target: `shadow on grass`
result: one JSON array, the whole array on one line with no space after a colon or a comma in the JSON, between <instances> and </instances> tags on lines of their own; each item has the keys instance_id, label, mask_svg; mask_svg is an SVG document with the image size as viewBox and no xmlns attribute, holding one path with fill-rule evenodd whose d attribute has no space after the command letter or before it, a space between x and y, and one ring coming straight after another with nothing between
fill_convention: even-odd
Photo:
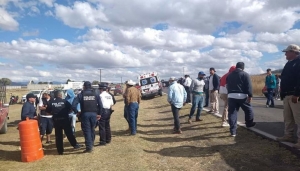
<instances>
[{"instance_id":1,"label":"shadow on grass","mask_svg":"<svg viewBox=\"0 0 300 171\"><path fill-rule=\"evenodd\" d=\"M188 137L161 137L157 138L141 137L143 140L159 143L177 143L177 146L163 148L156 150L143 150L147 153L156 154L167 157L181 157L185 158L198 157L209 157L221 155L223 161L219 160L216 164L212 164L211 166L213 170L253 170L262 171L266 170L279 171L285 170L286 171L293 171L300 170L300 164L297 158L288 151L283 148L278 147L278 143L266 140L251 133L250 131L243 128L238 128L238 134L236 137L222 136L218 136L218 134L224 134L224 132L220 132L210 133L198 136ZM203 143L196 143L200 145L186 145L178 142L186 142L189 141L200 141ZM224 139L223 145L221 139ZM216 135L216 137L212 136Z\"/></svg>"}]
</instances>

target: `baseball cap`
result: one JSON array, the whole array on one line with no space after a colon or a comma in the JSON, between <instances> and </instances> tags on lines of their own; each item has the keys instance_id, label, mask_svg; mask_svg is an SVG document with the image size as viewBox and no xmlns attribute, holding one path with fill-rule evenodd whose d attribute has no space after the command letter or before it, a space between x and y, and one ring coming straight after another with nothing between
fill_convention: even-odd
<instances>
[{"instance_id":1,"label":"baseball cap","mask_svg":"<svg viewBox=\"0 0 300 171\"><path fill-rule=\"evenodd\" d=\"M87 87L91 87L91 83L89 81L85 81L87 82L84 82L83 86Z\"/></svg>"},{"instance_id":2,"label":"baseball cap","mask_svg":"<svg viewBox=\"0 0 300 171\"><path fill-rule=\"evenodd\" d=\"M290 44L286 49L282 50L282 52L294 51L295 52L300 52L300 47L298 45L294 44Z\"/></svg>"},{"instance_id":3,"label":"baseball cap","mask_svg":"<svg viewBox=\"0 0 300 171\"><path fill-rule=\"evenodd\" d=\"M169 81L170 80L171 81L175 81L176 79L176 77L170 77Z\"/></svg>"},{"instance_id":4,"label":"baseball cap","mask_svg":"<svg viewBox=\"0 0 300 171\"><path fill-rule=\"evenodd\" d=\"M26 95L26 99L32 98L36 98L36 96L34 94L30 93Z\"/></svg>"},{"instance_id":5,"label":"baseball cap","mask_svg":"<svg viewBox=\"0 0 300 171\"><path fill-rule=\"evenodd\" d=\"M202 71L201 71L197 74L200 75L207 75Z\"/></svg>"}]
</instances>

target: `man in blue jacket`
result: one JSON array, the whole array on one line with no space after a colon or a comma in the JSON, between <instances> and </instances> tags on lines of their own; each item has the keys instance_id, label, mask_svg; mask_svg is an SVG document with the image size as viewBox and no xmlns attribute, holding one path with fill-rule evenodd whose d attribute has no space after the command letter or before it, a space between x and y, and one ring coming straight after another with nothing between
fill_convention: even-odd
<instances>
[{"instance_id":1,"label":"man in blue jacket","mask_svg":"<svg viewBox=\"0 0 300 171\"><path fill-rule=\"evenodd\" d=\"M209 86L209 91L210 97L209 95L211 105L211 109L208 113L214 114L218 114L219 112L219 107L218 96L218 92L220 85L220 80L219 76L215 73L215 68L210 68Z\"/></svg>"},{"instance_id":2,"label":"man in blue jacket","mask_svg":"<svg viewBox=\"0 0 300 171\"><path fill-rule=\"evenodd\" d=\"M36 96L35 95L30 93L31 94L27 94L26 97L27 101L24 104L22 108L21 115L21 119L22 121L26 120L27 116L30 119L37 119L37 115L36 110L34 106L35 100L36 100Z\"/></svg>"},{"instance_id":3,"label":"man in blue jacket","mask_svg":"<svg viewBox=\"0 0 300 171\"><path fill-rule=\"evenodd\" d=\"M237 123L237 114L240 107L241 107L245 114L246 127L249 128L255 126L256 124L253 120L254 116L251 104L252 96L252 85L249 74L245 72L244 73L244 68L245 64L242 62L238 62L236 65L236 69L228 75L226 80L228 93L228 117L230 126L230 130L231 136L235 137L236 135Z\"/></svg>"},{"instance_id":4,"label":"man in blue jacket","mask_svg":"<svg viewBox=\"0 0 300 171\"><path fill-rule=\"evenodd\" d=\"M181 134L182 132L180 128L179 111L185 104L187 98L187 94L183 86L175 81L176 78L175 77L171 77L169 81L170 83L169 89L168 92L168 101L171 106L172 111L174 119L174 126L173 133L176 134Z\"/></svg>"},{"instance_id":5,"label":"man in blue jacket","mask_svg":"<svg viewBox=\"0 0 300 171\"><path fill-rule=\"evenodd\" d=\"M276 79L275 74L274 76L271 72L271 69L267 69L267 75L265 81L265 85L267 89L267 98L266 107L274 107L274 103L273 94L276 87ZM271 100L271 105L269 105L269 104Z\"/></svg>"}]
</instances>

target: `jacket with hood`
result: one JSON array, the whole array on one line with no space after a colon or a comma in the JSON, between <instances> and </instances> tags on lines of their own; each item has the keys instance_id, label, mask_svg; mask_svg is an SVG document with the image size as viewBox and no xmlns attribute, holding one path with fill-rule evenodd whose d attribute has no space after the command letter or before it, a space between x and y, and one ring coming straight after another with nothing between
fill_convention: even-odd
<instances>
[{"instance_id":1,"label":"jacket with hood","mask_svg":"<svg viewBox=\"0 0 300 171\"><path fill-rule=\"evenodd\" d=\"M228 75L236 69L235 65L234 67L233 65L229 70L229 72L222 76L220 80L220 89L219 93L222 94L228 94L228 92L226 86L226 80Z\"/></svg>"},{"instance_id":2,"label":"jacket with hood","mask_svg":"<svg viewBox=\"0 0 300 171\"><path fill-rule=\"evenodd\" d=\"M67 95L65 99L67 101L72 105L74 104L72 103L78 103L77 106L77 111L74 111L69 114L73 114L78 112L81 111L80 107L80 103L79 105L78 100L73 90L71 89L69 89L66 91Z\"/></svg>"}]
</instances>

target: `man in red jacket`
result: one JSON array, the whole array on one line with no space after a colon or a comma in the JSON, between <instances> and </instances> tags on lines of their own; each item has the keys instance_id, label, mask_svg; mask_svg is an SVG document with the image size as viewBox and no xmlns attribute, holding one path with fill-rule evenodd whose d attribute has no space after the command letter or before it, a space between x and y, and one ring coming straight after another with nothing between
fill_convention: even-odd
<instances>
[{"instance_id":1,"label":"man in red jacket","mask_svg":"<svg viewBox=\"0 0 300 171\"><path fill-rule=\"evenodd\" d=\"M230 67L229 72L222 76L220 80L220 90L219 88L220 97L224 102L224 108L222 116L222 126L224 127L229 126L228 121L227 123L228 117L228 92L226 86L226 80L228 75L236 69L236 67L235 66L231 66L231 69Z\"/></svg>"}]
</instances>

